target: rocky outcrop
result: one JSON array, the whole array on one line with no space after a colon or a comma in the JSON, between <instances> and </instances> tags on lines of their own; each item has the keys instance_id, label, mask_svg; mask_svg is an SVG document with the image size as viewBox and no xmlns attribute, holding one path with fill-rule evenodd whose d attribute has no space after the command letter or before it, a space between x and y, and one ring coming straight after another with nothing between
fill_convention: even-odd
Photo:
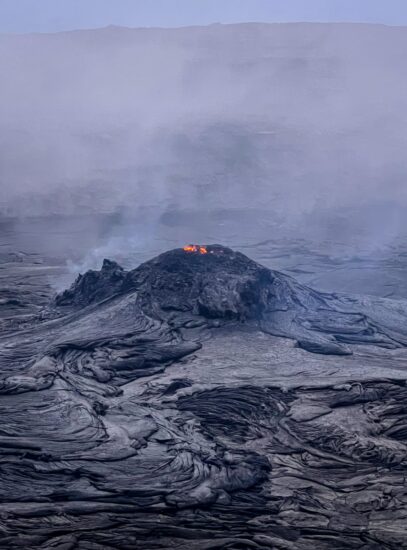
<instances>
[{"instance_id":1,"label":"rocky outcrop","mask_svg":"<svg viewBox=\"0 0 407 550\"><path fill-rule=\"evenodd\" d=\"M103 300L112 296L121 289L125 278L125 272L122 267L112 260L104 259L101 271L89 270L84 275L80 274L71 287L55 297L55 306L70 306L83 307Z\"/></svg>"}]
</instances>

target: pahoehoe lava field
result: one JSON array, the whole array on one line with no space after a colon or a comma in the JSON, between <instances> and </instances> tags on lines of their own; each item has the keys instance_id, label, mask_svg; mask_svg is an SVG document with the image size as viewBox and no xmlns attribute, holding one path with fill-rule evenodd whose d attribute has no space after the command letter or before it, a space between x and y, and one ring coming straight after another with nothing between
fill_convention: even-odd
<instances>
[{"instance_id":1,"label":"pahoehoe lava field","mask_svg":"<svg viewBox=\"0 0 407 550\"><path fill-rule=\"evenodd\" d=\"M49 300L31 281L32 307L25 316L12 314L19 306L9 299L0 337L0 501L0 548L38 549L272 549L397 549L407 547L407 487L405 481L407 466L407 301L315 291L281 272L268 269L239 252L220 245L208 245L206 255L174 248L128 271L113 261L105 260L100 271L89 271L78 277L71 287Z\"/></svg>"}]
</instances>

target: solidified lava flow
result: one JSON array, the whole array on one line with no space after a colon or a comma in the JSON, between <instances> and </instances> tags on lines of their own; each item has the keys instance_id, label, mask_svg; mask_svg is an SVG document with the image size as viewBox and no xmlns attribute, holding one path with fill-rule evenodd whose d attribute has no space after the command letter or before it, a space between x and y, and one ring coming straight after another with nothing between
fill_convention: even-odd
<instances>
[{"instance_id":1,"label":"solidified lava flow","mask_svg":"<svg viewBox=\"0 0 407 550\"><path fill-rule=\"evenodd\" d=\"M38 549L290 549L391 549L407 547L407 485L407 422L406 418L407 302L317 292L278 272L267 269L238 252L219 245L192 245L164 253L129 272L106 259L100 271L88 271L43 309L35 320L0 337L1 474L0 479L0 547Z\"/></svg>"}]
</instances>

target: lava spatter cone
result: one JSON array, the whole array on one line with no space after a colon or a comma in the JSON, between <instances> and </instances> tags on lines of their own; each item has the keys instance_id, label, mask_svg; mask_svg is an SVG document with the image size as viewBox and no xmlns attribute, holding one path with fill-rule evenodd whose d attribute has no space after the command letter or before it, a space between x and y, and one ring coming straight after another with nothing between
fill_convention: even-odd
<instances>
[{"instance_id":1,"label":"lava spatter cone","mask_svg":"<svg viewBox=\"0 0 407 550\"><path fill-rule=\"evenodd\" d=\"M346 355L351 353L351 344L372 344L390 348L401 347L407 344L407 330L403 331L394 314L381 315L383 326L375 320L379 313L377 303L374 308L365 302L352 300L334 294L322 293L300 284L286 274L266 268L239 252L218 244L208 245L190 245L163 253L133 270L126 272L113 262L105 262L100 272L91 271L79 277L69 290L57 297L57 304L83 307L95 303L99 300L133 295L133 301L137 311L165 320L171 311L173 320L180 314L184 320L186 314L208 320L218 319L220 325L233 321L255 325L267 333L294 339L300 347L315 353Z\"/></svg>"}]
</instances>

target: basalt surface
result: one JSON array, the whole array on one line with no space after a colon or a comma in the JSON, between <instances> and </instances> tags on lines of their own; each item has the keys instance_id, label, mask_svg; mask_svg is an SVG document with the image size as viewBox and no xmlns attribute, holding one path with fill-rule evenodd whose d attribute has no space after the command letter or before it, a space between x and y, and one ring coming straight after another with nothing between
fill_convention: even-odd
<instances>
[{"instance_id":1,"label":"basalt surface","mask_svg":"<svg viewBox=\"0 0 407 550\"><path fill-rule=\"evenodd\" d=\"M1 548L86 549L266 549L387 549L407 547L407 414L407 301L317 292L226 247L211 244L204 254L176 249L163 254L129 272L107 259L100 270L87 272L44 307L42 301L24 322L9 320L0 340L0 544Z\"/></svg>"}]
</instances>

